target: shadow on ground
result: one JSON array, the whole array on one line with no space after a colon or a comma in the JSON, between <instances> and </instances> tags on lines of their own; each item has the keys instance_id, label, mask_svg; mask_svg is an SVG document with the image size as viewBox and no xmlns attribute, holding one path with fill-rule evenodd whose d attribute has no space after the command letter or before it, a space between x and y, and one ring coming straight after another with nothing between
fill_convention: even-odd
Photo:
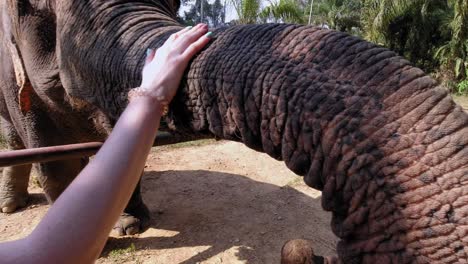
<instances>
[{"instance_id":1,"label":"shadow on ground","mask_svg":"<svg viewBox=\"0 0 468 264\"><path fill-rule=\"evenodd\" d=\"M286 240L294 238L308 238L315 242L316 253L329 255L334 253L336 239L328 228L324 230L324 226L329 226L330 216L321 209L320 198L314 198L288 185L283 187L255 181L242 175L198 170L196 171L178 171L148 172L144 175L142 185L144 199L150 210L152 219L150 224L152 228L174 231L175 235L168 237L159 236L110 238L101 256L107 256L111 250L128 248L134 245L136 249L168 249L186 247L208 246L206 250L198 252L182 263L195 263L207 260L233 247L237 248L237 258L248 263L279 263L279 255L281 247Z\"/></svg>"},{"instance_id":2,"label":"shadow on ground","mask_svg":"<svg viewBox=\"0 0 468 264\"><path fill-rule=\"evenodd\" d=\"M30 195L29 193L28 204L29 207L34 206L44 205L48 205L48 202L46 196L42 193L31 193ZM28 208L27 206L26 208Z\"/></svg>"},{"instance_id":3,"label":"shadow on ground","mask_svg":"<svg viewBox=\"0 0 468 264\"><path fill-rule=\"evenodd\" d=\"M15 214L19 213L24 212L33 208L37 208L36 207L49 205L49 204L45 195L46 194L40 193L29 193L29 196L27 202L27 206L25 207L19 208L14 212L11 214Z\"/></svg>"}]
</instances>

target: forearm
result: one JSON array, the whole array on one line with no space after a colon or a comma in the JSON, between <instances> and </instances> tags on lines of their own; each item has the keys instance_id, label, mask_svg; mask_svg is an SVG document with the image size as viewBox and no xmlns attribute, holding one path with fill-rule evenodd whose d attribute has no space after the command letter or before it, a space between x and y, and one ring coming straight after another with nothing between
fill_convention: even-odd
<instances>
[{"instance_id":1,"label":"forearm","mask_svg":"<svg viewBox=\"0 0 468 264\"><path fill-rule=\"evenodd\" d=\"M162 102L168 104L174 96L183 74L191 58L209 42L210 33L204 35L208 29L207 25L200 24L192 28L188 27L170 36L163 46L159 48L157 53L149 48L143 72L141 88L120 118L109 138L93 160L77 177L57 200L32 234L24 239L0 245L0 260L9 263L91 263L97 258L103 247L111 229L130 198L136 185L157 132L161 115Z\"/></svg>"},{"instance_id":2,"label":"forearm","mask_svg":"<svg viewBox=\"0 0 468 264\"><path fill-rule=\"evenodd\" d=\"M43 220L29 238L38 250L33 254L43 254L41 259L49 261L53 258L57 258L57 262L70 263L71 259L78 263L93 262L102 249L113 226L126 205L138 181L158 129L160 118L160 110L155 107L155 101L144 97L138 97L132 101L122 115L108 139L92 161L79 175L53 205ZM54 256L49 255L54 251Z\"/></svg>"}]
</instances>

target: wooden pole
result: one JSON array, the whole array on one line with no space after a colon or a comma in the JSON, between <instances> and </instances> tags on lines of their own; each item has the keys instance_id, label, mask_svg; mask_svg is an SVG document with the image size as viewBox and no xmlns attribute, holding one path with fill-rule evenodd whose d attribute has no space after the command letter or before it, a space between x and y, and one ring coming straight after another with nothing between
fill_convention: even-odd
<instances>
[{"instance_id":1,"label":"wooden pole","mask_svg":"<svg viewBox=\"0 0 468 264\"><path fill-rule=\"evenodd\" d=\"M0 167L13 166L42 162L46 162L91 156L96 154L104 143L101 142L87 142L89 143L84 143L65 145L17 150L11 150L0 152ZM193 135L189 136L179 135L174 135L167 132L159 132L154 145L159 146L172 144L206 138L210 138L213 136L207 135Z\"/></svg>"}]
</instances>

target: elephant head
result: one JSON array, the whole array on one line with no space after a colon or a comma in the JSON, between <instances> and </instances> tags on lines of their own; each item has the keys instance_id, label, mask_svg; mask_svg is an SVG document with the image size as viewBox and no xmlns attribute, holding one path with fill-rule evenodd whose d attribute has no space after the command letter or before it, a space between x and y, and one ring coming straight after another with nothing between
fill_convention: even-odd
<instances>
[{"instance_id":1,"label":"elephant head","mask_svg":"<svg viewBox=\"0 0 468 264\"><path fill-rule=\"evenodd\" d=\"M468 115L454 103L445 89L403 58L388 50L344 33L308 26L281 24L244 25L215 29L213 41L191 62L177 95L171 105L167 120L173 129L193 134L210 134L220 138L243 142L249 147L284 161L287 167L304 178L306 184L323 192L322 203L324 209L332 212L332 230L340 239L337 250L339 261L346 263L459 263L468 260ZM59 78L68 100L94 106L105 114L110 123L116 120L126 104L123 94L131 87L138 86L145 52L148 47L156 48L172 33L181 28L174 16L179 2L164 1L84 0L80 1L62 0L43 8L53 13L54 39Z\"/></svg>"}]
</instances>

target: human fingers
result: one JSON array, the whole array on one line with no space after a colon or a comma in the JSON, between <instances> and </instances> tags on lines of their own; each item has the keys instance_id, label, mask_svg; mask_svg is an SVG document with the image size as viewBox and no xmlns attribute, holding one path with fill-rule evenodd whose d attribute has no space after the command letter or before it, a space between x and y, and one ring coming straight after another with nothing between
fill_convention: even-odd
<instances>
[{"instance_id":1,"label":"human fingers","mask_svg":"<svg viewBox=\"0 0 468 264\"><path fill-rule=\"evenodd\" d=\"M212 36L212 32L208 32L190 45L184 52L183 55L183 57L187 59L187 62L189 60L196 54L211 40Z\"/></svg>"},{"instance_id":2,"label":"human fingers","mask_svg":"<svg viewBox=\"0 0 468 264\"><path fill-rule=\"evenodd\" d=\"M198 24L194 27L190 26L186 27L179 31L171 34L168 39L164 42L162 46L158 48L157 52L159 55L157 56L168 56L170 51L176 51L177 49L176 45L177 47L178 39L185 35L186 33L196 29L200 26Z\"/></svg>"},{"instance_id":3,"label":"human fingers","mask_svg":"<svg viewBox=\"0 0 468 264\"><path fill-rule=\"evenodd\" d=\"M146 52L145 66L149 64L154 59L156 52L154 49L148 48Z\"/></svg>"},{"instance_id":4,"label":"human fingers","mask_svg":"<svg viewBox=\"0 0 468 264\"><path fill-rule=\"evenodd\" d=\"M190 26L188 26L177 32L172 34L170 38L170 39L175 40L179 38L179 37L183 35L194 27Z\"/></svg>"},{"instance_id":5,"label":"human fingers","mask_svg":"<svg viewBox=\"0 0 468 264\"><path fill-rule=\"evenodd\" d=\"M198 24L198 25L187 32L178 39L174 44L178 47L177 49L182 53L193 43L195 42L208 31L208 26L205 24Z\"/></svg>"}]
</instances>

